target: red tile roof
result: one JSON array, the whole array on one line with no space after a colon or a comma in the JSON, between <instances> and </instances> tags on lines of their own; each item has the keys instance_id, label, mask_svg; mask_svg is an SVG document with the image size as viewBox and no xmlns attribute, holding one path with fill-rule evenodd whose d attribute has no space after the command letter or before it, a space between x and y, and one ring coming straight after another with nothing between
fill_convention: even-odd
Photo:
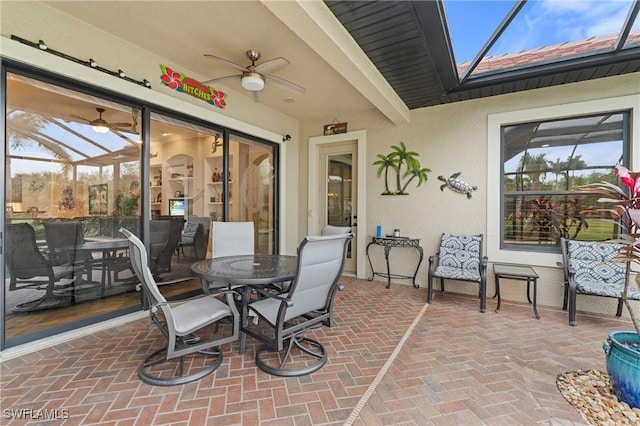
<instances>
[{"instance_id":1,"label":"red tile roof","mask_svg":"<svg viewBox=\"0 0 640 426\"><path fill-rule=\"evenodd\" d=\"M567 59L605 52L613 49L618 38L618 33L606 36L598 37L593 37L586 39L549 46L545 46L530 50L521 51L516 53L510 53L497 56L486 57L481 61L473 72L473 75L492 72L514 68L519 68L538 63L551 62L557 62L563 59ZM625 47L640 43L640 31L630 33L625 43ZM457 65L458 71L460 75L464 74L471 62L465 62Z\"/></svg>"}]
</instances>

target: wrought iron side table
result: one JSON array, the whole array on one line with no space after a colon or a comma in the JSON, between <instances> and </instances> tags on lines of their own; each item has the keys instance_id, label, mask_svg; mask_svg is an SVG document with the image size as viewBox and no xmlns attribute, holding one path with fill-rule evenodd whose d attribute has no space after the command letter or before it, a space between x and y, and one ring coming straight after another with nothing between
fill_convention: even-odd
<instances>
[{"instance_id":1,"label":"wrought iron side table","mask_svg":"<svg viewBox=\"0 0 640 426\"><path fill-rule=\"evenodd\" d=\"M370 265L372 273L370 280L371 282L376 275L387 278L387 283L386 288L390 288L391 282L391 278L404 279L411 279L414 287L419 288L415 281L420 265L423 259L423 250L419 243L419 239L403 237L373 237L371 242L366 246L366 255ZM390 274L389 256L390 252L393 247L415 248L418 252L420 257L415 272L413 276L394 274ZM376 272L373 267L369 253L369 249L372 244L383 247L387 272Z\"/></svg>"},{"instance_id":2,"label":"wrought iron side table","mask_svg":"<svg viewBox=\"0 0 640 426\"><path fill-rule=\"evenodd\" d=\"M525 265L495 264L493 266L495 278L495 283L496 293L494 297L498 298L496 312L499 312L501 299L500 298L500 291L499 282L500 278L504 278L513 280L526 281L527 285L527 298L529 303L532 304L536 319L541 318L537 311L537 307L536 303L537 299L537 283L538 275L532 267ZM533 283L533 302L530 296L530 287Z\"/></svg>"}]
</instances>

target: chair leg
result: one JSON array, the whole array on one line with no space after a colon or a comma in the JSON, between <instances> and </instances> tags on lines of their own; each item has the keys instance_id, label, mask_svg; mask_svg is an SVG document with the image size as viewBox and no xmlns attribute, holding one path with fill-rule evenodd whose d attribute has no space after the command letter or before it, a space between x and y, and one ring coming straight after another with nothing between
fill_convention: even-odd
<instances>
[{"instance_id":1,"label":"chair leg","mask_svg":"<svg viewBox=\"0 0 640 426\"><path fill-rule=\"evenodd\" d=\"M621 317L622 314L623 304L622 298L618 298L618 301L616 315L617 317Z\"/></svg>"},{"instance_id":2,"label":"chair leg","mask_svg":"<svg viewBox=\"0 0 640 426\"><path fill-rule=\"evenodd\" d=\"M312 339L293 335L289 340L289 344L283 354L275 351L266 345L262 345L256 352L255 361L258 368L270 374L285 377L296 377L310 374L318 370L324 366L328 359L328 355L323 345L317 341ZM303 365L299 367L284 368L288 360L295 365ZM295 361L291 351L298 349L300 353L295 355ZM273 366L274 362L279 365ZM303 356L305 360L300 360Z\"/></svg>"},{"instance_id":3,"label":"chair leg","mask_svg":"<svg viewBox=\"0 0 640 426\"><path fill-rule=\"evenodd\" d=\"M210 350L197 351L188 356L196 356L215 357L212 363L207 364L202 368L193 373L184 375L184 356L169 360L166 357L167 349L163 348L153 353L144 360L140 365L138 371L139 378L145 383L155 386L166 386L181 385L198 380L214 372L221 365L223 358L222 351L217 348ZM192 369L195 363L190 363ZM176 366L176 360L178 365Z\"/></svg>"},{"instance_id":4,"label":"chair leg","mask_svg":"<svg viewBox=\"0 0 640 426\"><path fill-rule=\"evenodd\" d=\"M569 301L568 305L569 317L569 325L571 326L575 326L577 325L576 314L576 291L574 290L570 290L569 293Z\"/></svg>"}]
</instances>

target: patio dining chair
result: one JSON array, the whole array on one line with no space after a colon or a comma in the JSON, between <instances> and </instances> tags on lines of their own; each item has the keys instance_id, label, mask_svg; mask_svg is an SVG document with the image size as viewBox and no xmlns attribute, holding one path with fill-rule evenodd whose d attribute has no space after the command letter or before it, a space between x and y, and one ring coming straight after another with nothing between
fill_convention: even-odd
<instances>
[{"instance_id":1,"label":"patio dining chair","mask_svg":"<svg viewBox=\"0 0 640 426\"><path fill-rule=\"evenodd\" d=\"M349 226L342 226L326 225L322 228L321 233L321 235L347 234L352 232L352 228Z\"/></svg>"},{"instance_id":2,"label":"patio dining chair","mask_svg":"<svg viewBox=\"0 0 640 426\"><path fill-rule=\"evenodd\" d=\"M8 270L10 291L26 288L34 288L45 291L44 295L35 300L18 304L12 310L16 312L29 312L39 310L55 308L70 305L72 294L61 294L56 291L71 287L77 278L78 268L73 263L55 264L45 257L37 246L35 232L32 225L25 223L7 225L5 261Z\"/></svg>"},{"instance_id":3,"label":"patio dining chair","mask_svg":"<svg viewBox=\"0 0 640 426\"><path fill-rule=\"evenodd\" d=\"M253 255L255 252L255 243L254 222L228 222L212 221L210 228L210 237L209 246L207 252L207 259L229 256L244 255ZM202 278L201 282L204 293L208 293L210 288L216 285Z\"/></svg>"},{"instance_id":4,"label":"patio dining chair","mask_svg":"<svg viewBox=\"0 0 640 426\"><path fill-rule=\"evenodd\" d=\"M231 290L223 290L218 293L226 296L226 303L211 295L194 298L183 302L169 303L161 293L147 263L147 252L141 240L128 230L121 228L120 232L128 239L132 266L149 302L150 325L158 328L166 338L167 345L147 357L140 365L138 371L140 379L147 384L159 386L179 385L198 380L215 371L221 364L223 355L220 345L238 340L240 316L236 307ZM205 357L206 359L190 362L185 371L185 357L188 355ZM219 327L224 320L230 320L230 324L226 323ZM178 360L178 366L174 365L173 360Z\"/></svg>"},{"instance_id":5,"label":"patio dining chair","mask_svg":"<svg viewBox=\"0 0 640 426\"><path fill-rule=\"evenodd\" d=\"M206 249L206 245L204 233L204 228L201 223L191 222L186 222L182 231L180 240L177 245L176 252L179 263L180 261L180 254L184 255L184 247L190 247L193 249L194 257L198 259L204 258Z\"/></svg>"},{"instance_id":6,"label":"patio dining chair","mask_svg":"<svg viewBox=\"0 0 640 426\"><path fill-rule=\"evenodd\" d=\"M342 287L339 282L346 258L346 247L353 234L349 233L305 238L298 247L298 262L296 274L286 293L275 293L259 287L254 288L262 297L243 306L243 312L254 313L258 318L257 324L242 327L243 332L259 340L263 343L256 351L255 358L256 364L261 370L274 375L289 377L309 374L321 368L327 361L328 357L326 349L319 341L301 335L311 329L323 326L332 326L332 311L335 292ZM245 339L245 334L240 338Z\"/></svg>"},{"instance_id":7,"label":"patio dining chair","mask_svg":"<svg viewBox=\"0 0 640 426\"><path fill-rule=\"evenodd\" d=\"M93 257L90 252L79 251L75 248L83 243L84 239L83 227L82 222L74 220L72 221L61 221L43 222L45 233L45 239L47 244L49 260L56 266L71 264L81 266L86 276L85 281L89 284L92 280Z\"/></svg>"},{"instance_id":8,"label":"patio dining chair","mask_svg":"<svg viewBox=\"0 0 640 426\"><path fill-rule=\"evenodd\" d=\"M479 284L480 312L486 312L486 273L488 258L482 255L483 235L455 235L447 233L442 233L439 251L435 255L429 256L428 280L427 303L433 303L433 278L440 278L441 292L445 292L445 279L472 282Z\"/></svg>"}]
</instances>

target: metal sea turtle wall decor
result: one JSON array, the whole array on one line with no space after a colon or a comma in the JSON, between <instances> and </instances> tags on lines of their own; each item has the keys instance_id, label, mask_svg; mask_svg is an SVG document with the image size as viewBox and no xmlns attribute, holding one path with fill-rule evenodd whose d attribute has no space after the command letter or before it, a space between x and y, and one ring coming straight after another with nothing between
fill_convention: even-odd
<instances>
[{"instance_id":1,"label":"metal sea turtle wall decor","mask_svg":"<svg viewBox=\"0 0 640 426\"><path fill-rule=\"evenodd\" d=\"M442 176L438 176L438 179L445 182L444 184L440 186L441 192L447 187L453 191L459 193L466 194L468 199L472 198L472 192L477 190L477 186L473 186L458 178L462 172L457 172L452 174L449 178L445 178Z\"/></svg>"}]
</instances>

